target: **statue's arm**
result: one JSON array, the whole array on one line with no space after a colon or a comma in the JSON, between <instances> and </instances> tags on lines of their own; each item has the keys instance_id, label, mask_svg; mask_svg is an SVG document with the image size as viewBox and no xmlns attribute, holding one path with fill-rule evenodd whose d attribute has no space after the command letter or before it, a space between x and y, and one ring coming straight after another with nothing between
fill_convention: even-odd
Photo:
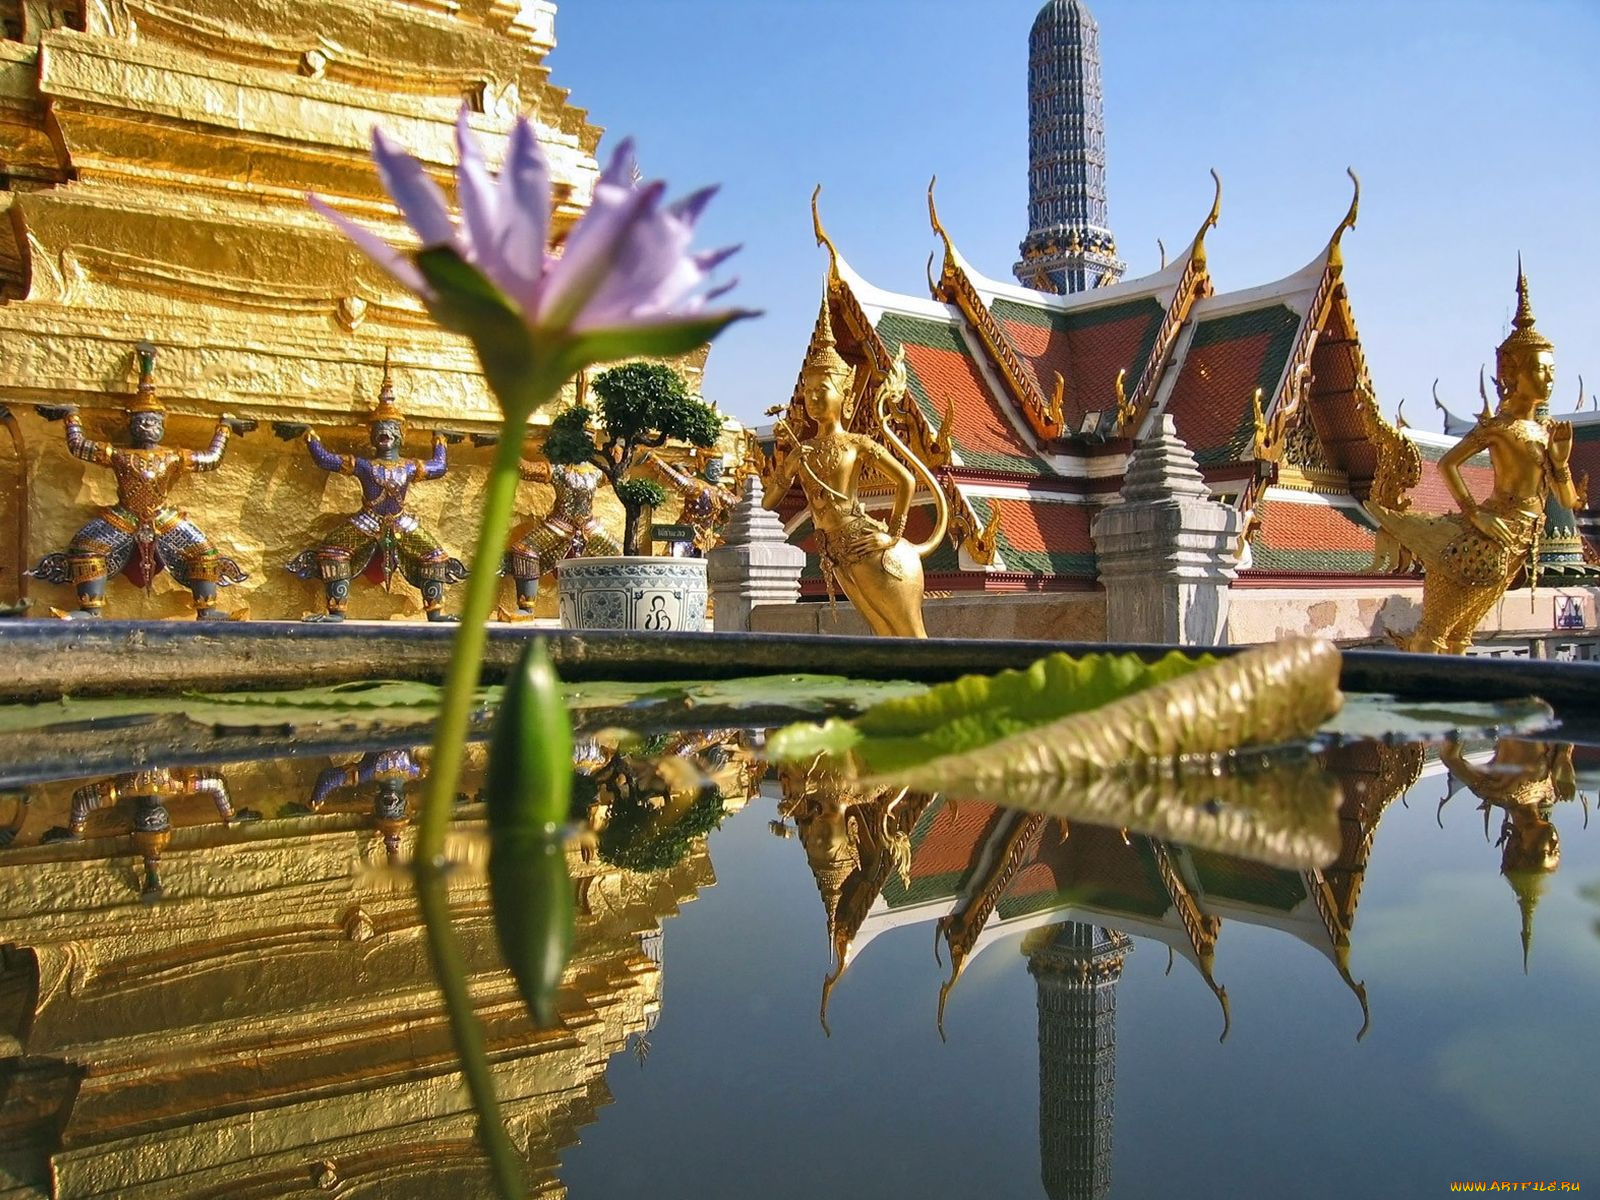
<instances>
[{"instance_id":1,"label":"statue's arm","mask_svg":"<svg viewBox=\"0 0 1600 1200\"><path fill-rule=\"evenodd\" d=\"M329 767L320 772L315 783L309 804L312 809L320 809L334 792L341 788L354 786L359 782L358 769L354 765L343 767Z\"/></svg>"},{"instance_id":2,"label":"statue's arm","mask_svg":"<svg viewBox=\"0 0 1600 1200\"><path fill-rule=\"evenodd\" d=\"M1547 468L1547 473L1552 491L1564 506L1576 511L1587 507L1587 475L1581 485L1574 481L1569 464L1573 437L1573 426L1567 422L1552 422L1550 429Z\"/></svg>"},{"instance_id":3,"label":"statue's arm","mask_svg":"<svg viewBox=\"0 0 1600 1200\"><path fill-rule=\"evenodd\" d=\"M1470 519L1477 510L1477 502L1461 477L1459 468L1475 455L1487 449L1491 439L1481 423L1449 448L1439 460L1439 470L1461 512Z\"/></svg>"},{"instance_id":4,"label":"statue's arm","mask_svg":"<svg viewBox=\"0 0 1600 1200\"><path fill-rule=\"evenodd\" d=\"M545 460L539 460L523 459L519 464L519 473L521 480L528 482L535 482L548 483L551 478L551 471L550 464Z\"/></svg>"},{"instance_id":5,"label":"statue's arm","mask_svg":"<svg viewBox=\"0 0 1600 1200\"><path fill-rule=\"evenodd\" d=\"M855 476L852 482L852 492L856 491L859 484L859 475L869 457L877 468L895 486L895 497L887 527L891 535L899 537L903 534L916 484L915 478L907 467L889 451L876 443L863 438L861 444L869 453L858 457Z\"/></svg>"},{"instance_id":6,"label":"statue's arm","mask_svg":"<svg viewBox=\"0 0 1600 1200\"><path fill-rule=\"evenodd\" d=\"M331 472L345 474L355 474L355 460L353 456L336 454L325 447L314 430L308 430L305 435L308 451L313 461L319 468Z\"/></svg>"},{"instance_id":7,"label":"statue's arm","mask_svg":"<svg viewBox=\"0 0 1600 1200\"><path fill-rule=\"evenodd\" d=\"M218 420L210 446L204 451L184 451L183 456L186 467L191 471L200 472L215 470L221 463L230 435L230 426L225 417Z\"/></svg>"},{"instance_id":8,"label":"statue's arm","mask_svg":"<svg viewBox=\"0 0 1600 1200\"><path fill-rule=\"evenodd\" d=\"M104 466L109 466L112 461L112 447L108 444L91 440L84 436L81 419L77 411L74 409L67 412L64 417L66 444L70 452L77 458Z\"/></svg>"},{"instance_id":9,"label":"statue's arm","mask_svg":"<svg viewBox=\"0 0 1600 1200\"><path fill-rule=\"evenodd\" d=\"M447 444L444 438L436 432L433 439L433 449L430 458L420 463L419 477L425 480L436 479L446 474L447 466Z\"/></svg>"},{"instance_id":10,"label":"statue's arm","mask_svg":"<svg viewBox=\"0 0 1600 1200\"><path fill-rule=\"evenodd\" d=\"M790 489L798 472L803 452L802 447L796 445L785 451L776 451L770 470L763 472L763 506L768 509L776 509Z\"/></svg>"}]
</instances>

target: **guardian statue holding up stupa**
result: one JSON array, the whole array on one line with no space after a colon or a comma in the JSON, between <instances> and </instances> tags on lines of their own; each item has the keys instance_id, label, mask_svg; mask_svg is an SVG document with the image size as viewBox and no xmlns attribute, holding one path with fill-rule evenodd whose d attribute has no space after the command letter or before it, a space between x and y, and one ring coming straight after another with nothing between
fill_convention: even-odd
<instances>
[{"instance_id":1,"label":"guardian statue holding up stupa","mask_svg":"<svg viewBox=\"0 0 1600 1200\"><path fill-rule=\"evenodd\" d=\"M75 585L79 617L97 617L105 606L108 579L123 573L137 586L148 588L162 569L192 592L197 619L211 619L223 616L217 605L218 589L248 578L235 561L217 551L187 515L169 502L169 494L184 474L214 471L220 465L231 432L246 433L255 423L224 416L218 419L210 446L204 451L172 449L164 445L165 407L157 396L153 376L156 348L144 342L136 350L141 376L135 397L126 407L131 447L122 447L87 439L76 407L39 406L37 411L47 419L65 421L67 447L76 458L111 469L117 484L117 502L103 509L74 535L66 551L47 555L29 574L52 583Z\"/></svg>"},{"instance_id":2,"label":"guardian statue holding up stupa","mask_svg":"<svg viewBox=\"0 0 1600 1200\"><path fill-rule=\"evenodd\" d=\"M592 463L553 463L525 459L520 466L521 479L531 482L547 482L555 489L550 510L527 520L512 531L505 566L514 579L519 612L525 617L533 614L541 580L555 570L557 562L567 558L621 554L621 546L593 512L594 497L606 478Z\"/></svg>"},{"instance_id":3,"label":"guardian statue holding up stupa","mask_svg":"<svg viewBox=\"0 0 1600 1200\"><path fill-rule=\"evenodd\" d=\"M797 480L804 492L816 534L824 579L831 595L836 584L853 603L877 635L926 638L921 608L924 590L922 561L944 536L949 511L943 493L930 472L892 432L885 417L889 405L901 402L907 384L903 350L870 400L870 428L899 453L893 453L874 437L847 429L859 401L857 373L838 352L825 299L814 343L801 372L801 412L791 411L775 423L776 442L772 462L763 474L764 506L774 510ZM937 512L931 536L917 544L902 537L917 481L907 463L913 466L933 498ZM870 513L861 500L862 483L870 471L894 489L886 520Z\"/></svg>"},{"instance_id":4,"label":"guardian statue holding up stupa","mask_svg":"<svg viewBox=\"0 0 1600 1200\"><path fill-rule=\"evenodd\" d=\"M1441 457L1438 467L1460 510L1456 514L1426 515L1368 503L1368 511L1425 569L1422 617L1414 633L1398 641L1403 650L1465 654L1479 623L1520 576L1532 570L1549 494L1572 510L1584 507L1587 481L1575 486L1568 463L1573 441L1572 424L1548 417L1548 404L1554 382L1553 345L1535 329L1526 280L1519 265L1517 309L1512 332L1497 349L1495 388L1500 402L1491 415L1487 404L1474 427ZM1459 468L1476 454L1487 450L1495 476L1492 494L1480 505L1461 478Z\"/></svg>"},{"instance_id":5,"label":"guardian statue holding up stupa","mask_svg":"<svg viewBox=\"0 0 1600 1200\"><path fill-rule=\"evenodd\" d=\"M674 544L673 553L685 557L703 557L720 542L720 532L739 497L723 485L724 460L715 454L707 460L700 476L681 469L653 451L645 450L643 461L681 496L679 522L693 528L693 537L687 542Z\"/></svg>"},{"instance_id":6,"label":"guardian statue holding up stupa","mask_svg":"<svg viewBox=\"0 0 1600 1200\"><path fill-rule=\"evenodd\" d=\"M405 418L397 405L387 359L378 404L368 419L372 458L337 454L327 449L314 431L302 425L279 423L274 430L286 440L304 435L313 462L323 470L355 477L362 487L362 505L358 512L336 518L312 546L295 557L287 566L298 577L323 581L326 611L306 618L311 621L344 621L352 579L360 575L388 587L397 572L420 591L429 621L455 620L441 612L446 585L465 578L463 562L449 554L406 506L412 482L442 478L447 468L446 435L434 433L432 454L426 461L401 457Z\"/></svg>"}]
</instances>

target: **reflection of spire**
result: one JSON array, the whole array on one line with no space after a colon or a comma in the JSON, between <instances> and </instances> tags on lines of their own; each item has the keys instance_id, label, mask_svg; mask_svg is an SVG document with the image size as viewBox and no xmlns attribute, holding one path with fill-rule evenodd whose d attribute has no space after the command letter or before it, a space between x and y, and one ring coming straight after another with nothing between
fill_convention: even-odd
<instances>
[{"instance_id":1,"label":"reflection of spire","mask_svg":"<svg viewBox=\"0 0 1600 1200\"><path fill-rule=\"evenodd\" d=\"M1097 1200L1110 1194L1113 1140L1115 1073L1115 991L1132 940L1120 933L1077 922L1064 922L1043 928L1030 935L1024 947L1037 988L1039 1060L1041 1177L1047 1196L1054 1200L1070 1197Z\"/></svg>"}]
</instances>

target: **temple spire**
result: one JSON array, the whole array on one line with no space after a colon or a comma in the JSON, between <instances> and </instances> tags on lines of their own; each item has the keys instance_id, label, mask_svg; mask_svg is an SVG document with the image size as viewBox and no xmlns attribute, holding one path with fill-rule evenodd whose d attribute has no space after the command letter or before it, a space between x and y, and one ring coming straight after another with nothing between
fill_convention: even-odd
<instances>
[{"instance_id":1,"label":"temple spire","mask_svg":"<svg viewBox=\"0 0 1600 1200\"><path fill-rule=\"evenodd\" d=\"M1116 282L1123 270L1108 223L1105 176L1106 160L1097 25L1083 0L1048 0L1035 19L1029 36L1029 232L1020 247L1021 259L1012 269L1023 285L1055 293L1077 292Z\"/></svg>"}]
</instances>

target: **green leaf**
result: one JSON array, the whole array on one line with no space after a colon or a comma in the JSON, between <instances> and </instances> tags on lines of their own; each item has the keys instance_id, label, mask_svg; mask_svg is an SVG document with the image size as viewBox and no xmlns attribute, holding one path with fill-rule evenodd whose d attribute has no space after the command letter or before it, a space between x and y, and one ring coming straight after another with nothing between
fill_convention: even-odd
<instances>
[{"instance_id":1,"label":"green leaf","mask_svg":"<svg viewBox=\"0 0 1600 1200\"><path fill-rule=\"evenodd\" d=\"M977 747L1075 713L1081 713L1216 662L1212 655L1192 658L1176 651L1154 663L1147 664L1134 655L1091 655L1077 659L1062 653L1047 656L1025 670L1006 670L992 676L970 675L915 696L879 702L850 724L834 720L822 726L791 726L775 733L768 743L768 754L778 761L804 761L823 753L838 755L853 750L864 771L892 771Z\"/></svg>"},{"instance_id":2,"label":"green leaf","mask_svg":"<svg viewBox=\"0 0 1600 1200\"><path fill-rule=\"evenodd\" d=\"M523 419L555 393L541 372L530 328L516 305L486 277L450 247L435 247L419 251L415 261L435 294L428 304L430 313L446 328L465 335L474 343L486 380L507 414Z\"/></svg>"},{"instance_id":3,"label":"green leaf","mask_svg":"<svg viewBox=\"0 0 1600 1200\"><path fill-rule=\"evenodd\" d=\"M670 324L650 326L627 326L584 333L575 338L567 353L577 369L585 365L616 361L640 356L670 358L685 354L709 342L734 321L751 313L736 312L717 314Z\"/></svg>"}]
</instances>

